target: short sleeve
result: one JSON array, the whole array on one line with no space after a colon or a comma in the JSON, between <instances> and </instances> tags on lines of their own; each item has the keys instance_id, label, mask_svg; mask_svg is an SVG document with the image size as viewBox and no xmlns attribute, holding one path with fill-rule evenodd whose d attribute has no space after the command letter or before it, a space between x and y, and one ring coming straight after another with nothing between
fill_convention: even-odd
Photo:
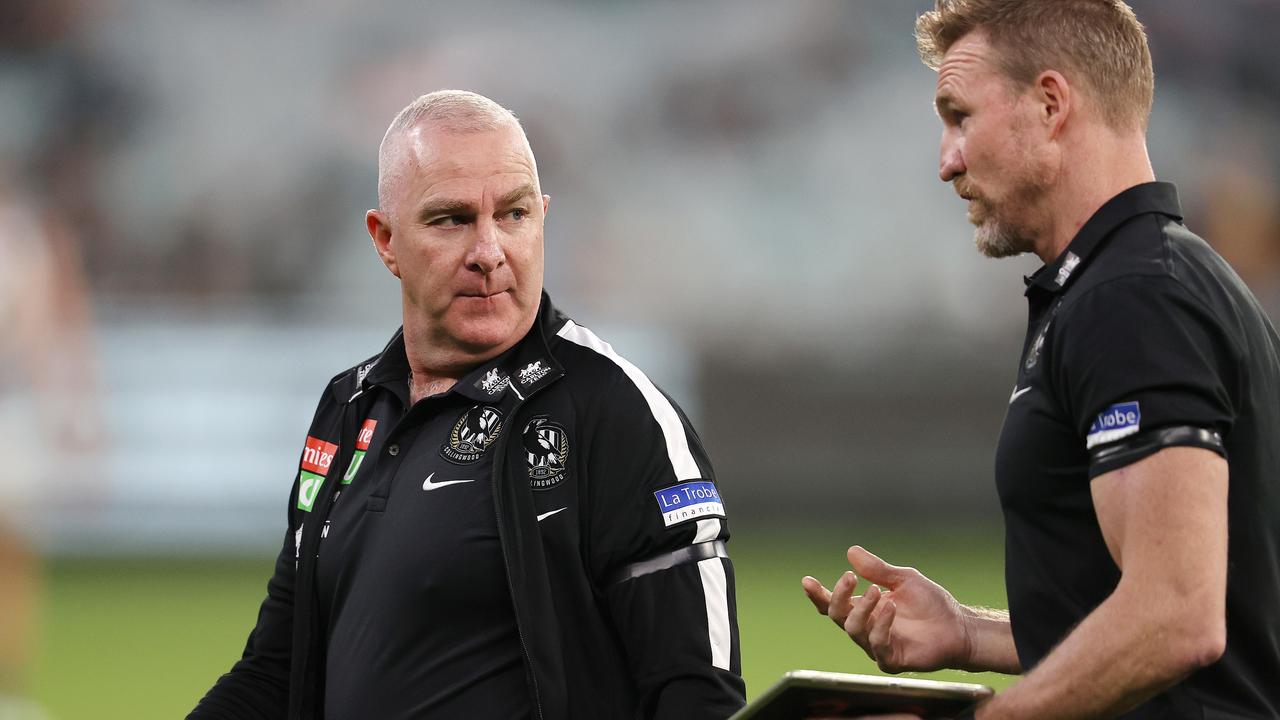
<instances>
[{"instance_id":1,"label":"short sleeve","mask_svg":"<svg viewBox=\"0 0 1280 720\"><path fill-rule=\"evenodd\" d=\"M1081 443L1090 454L1089 478L1126 466L1171 445L1203 446L1225 455L1220 439L1229 433L1235 415L1230 389L1236 386L1238 354L1224 328L1211 311L1171 277L1131 276L1112 280L1093 288L1062 310L1051 333L1054 347L1050 368L1060 400L1067 409Z\"/></svg>"}]
</instances>

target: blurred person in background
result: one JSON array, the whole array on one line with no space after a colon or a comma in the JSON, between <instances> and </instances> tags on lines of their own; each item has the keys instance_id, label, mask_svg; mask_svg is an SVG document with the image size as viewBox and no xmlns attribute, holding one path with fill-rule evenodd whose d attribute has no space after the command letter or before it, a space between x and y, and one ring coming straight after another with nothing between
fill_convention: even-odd
<instances>
[{"instance_id":1,"label":"blurred person in background","mask_svg":"<svg viewBox=\"0 0 1280 720\"><path fill-rule=\"evenodd\" d=\"M94 378L89 347L89 307L77 236L55 209L15 189L0 163L0 326L5 330L0 336L0 455L6 464L0 475L0 718L43 718L38 707L24 699L39 645L42 578L40 558L30 542L43 512L52 501L82 503L94 493L75 498L65 496L91 488L74 474L74 458L97 447Z\"/></svg>"},{"instance_id":2,"label":"blurred person in background","mask_svg":"<svg viewBox=\"0 0 1280 720\"><path fill-rule=\"evenodd\" d=\"M914 569L892 566L859 546L847 551L852 567L829 592L811 576L802 581L811 600L889 673L950 668L1025 674L1021 681L964 716L983 718L1132 717L1137 718L1280 717L1280 453L1280 340L1250 291L1222 259L1183 225L1175 187L1155 181L1144 141L1154 87L1145 30L1121 0L941 0L916 23L921 58L939 73L935 101L943 126L940 174L968 203L978 249L992 258L1035 253L1045 265L1026 280L1030 322L996 455L996 483L1005 519L1008 613L968 607ZM855 597L859 576L872 584Z\"/></svg>"},{"instance_id":3,"label":"blurred person in background","mask_svg":"<svg viewBox=\"0 0 1280 720\"><path fill-rule=\"evenodd\" d=\"M96 510L103 497L101 422L88 281L84 257L88 240L104 237L97 219L97 197L90 187L93 165L121 128L108 73L66 52L66 44L83 20L75 0L19 0L0 7L0 180L0 392L0 533L0 718L42 718L45 712L28 699L33 668L41 649L44 578L42 560L34 541L54 512Z\"/></svg>"},{"instance_id":4,"label":"blurred person in background","mask_svg":"<svg viewBox=\"0 0 1280 720\"><path fill-rule=\"evenodd\" d=\"M728 528L710 464L685 416L640 370L553 307L543 286L543 226L549 199L541 190L533 154L516 116L487 98L467 92L442 90L419 98L393 120L379 152L379 209L368 211L367 227L381 260L401 284L404 324L381 353L336 376L322 393L289 502L288 531L245 655L201 700L190 718L725 718L743 704L732 568L725 550Z\"/></svg>"}]
</instances>

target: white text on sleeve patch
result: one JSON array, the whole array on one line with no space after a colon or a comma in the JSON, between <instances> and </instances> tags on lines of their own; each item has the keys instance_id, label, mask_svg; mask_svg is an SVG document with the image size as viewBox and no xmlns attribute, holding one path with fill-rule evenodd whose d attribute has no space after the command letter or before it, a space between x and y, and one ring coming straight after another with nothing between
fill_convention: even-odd
<instances>
[{"instance_id":1,"label":"white text on sleeve patch","mask_svg":"<svg viewBox=\"0 0 1280 720\"><path fill-rule=\"evenodd\" d=\"M1112 442L1139 432L1141 416L1139 403L1135 401L1113 405L1097 416L1092 424L1086 438L1086 448L1090 449L1097 445Z\"/></svg>"},{"instance_id":2,"label":"white text on sleeve patch","mask_svg":"<svg viewBox=\"0 0 1280 720\"><path fill-rule=\"evenodd\" d=\"M686 521L714 516L725 517L725 512L721 499L714 484L709 481L690 481L654 492L666 527Z\"/></svg>"}]
</instances>

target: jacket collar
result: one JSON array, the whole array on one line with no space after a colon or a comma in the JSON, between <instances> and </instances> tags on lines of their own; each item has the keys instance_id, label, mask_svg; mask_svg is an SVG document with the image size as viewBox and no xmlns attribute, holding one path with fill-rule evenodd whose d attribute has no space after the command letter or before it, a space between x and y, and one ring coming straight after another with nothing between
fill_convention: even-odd
<instances>
[{"instance_id":1,"label":"jacket collar","mask_svg":"<svg viewBox=\"0 0 1280 720\"><path fill-rule=\"evenodd\" d=\"M451 390L478 402L493 402L509 391L521 399L564 375L563 367L551 352L548 339L556 337L556 333L569 320L553 304L548 294L544 290L533 326L517 344L500 355L481 364L457 382ZM349 402L371 387L383 386L394 392L406 392L409 369L402 326L395 333L379 355L369 362L344 375L334 383L334 391L341 402Z\"/></svg>"},{"instance_id":2,"label":"jacket collar","mask_svg":"<svg viewBox=\"0 0 1280 720\"><path fill-rule=\"evenodd\" d=\"M1176 188L1171 183L1151 182L1138 185L1121 192L1098 209L1081 228L1068 246L1053 262L1042 267L1023 281L1028 285L1027 294L1037 290L1051 294L1061 293L1082 270L1089 260L1117 228L1132 218L1142 214L1155 213L1167 215L1181 221L1182 215Z\"/></svg>"}]
</instances>

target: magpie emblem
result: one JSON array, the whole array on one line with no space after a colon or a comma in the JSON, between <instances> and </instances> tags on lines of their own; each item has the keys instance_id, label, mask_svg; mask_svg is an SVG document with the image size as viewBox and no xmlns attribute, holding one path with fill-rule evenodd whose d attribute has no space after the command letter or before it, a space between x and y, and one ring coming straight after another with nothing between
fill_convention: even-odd
<instances>
[{"instance_id":1,"label":"magpie emblem","mask_svg":"<svg viewBox=\"0 0 1280 720\"><path fill-rule=\"evenodd\" d=\"M527 459L527 465L531 489L536 490L547 490L560 484L566 476L569 451L568 434L562 426L549 420L547 416L539 416L530 420L524 430L522 437Z\"/></svg>"},{"instance_id":2,"label":"magpie emblem","mask_svg":"<svg viewBox=\"0 0 1280 720\"><path fill-rule=\"evenodd\" d=\"M446 442L442 447L440 453L447 460L456 464L468 464L476 462L499 435L503 424L502 414L495 408L487 405L476 405L464 413L455 423Z\"/></svg>"}]
</instances>

